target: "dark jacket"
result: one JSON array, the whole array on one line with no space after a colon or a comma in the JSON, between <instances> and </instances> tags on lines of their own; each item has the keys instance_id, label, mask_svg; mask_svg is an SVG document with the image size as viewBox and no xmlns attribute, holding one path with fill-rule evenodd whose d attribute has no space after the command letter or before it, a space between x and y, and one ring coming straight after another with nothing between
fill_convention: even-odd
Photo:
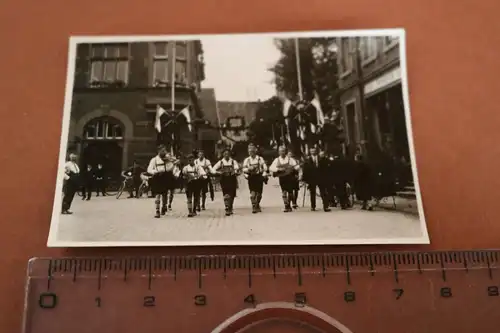
<instances>
[{"instance_id":1,"label":"dark jacket","mask_svg":"<svg viewBox=\"0 0 500 333\"><path fill-rule=\"evenodd\" d=\"M94 173L96 180L103 181L105 177L105 173L104 168L98 169L100 168L96 168L95 170L94 168Z\"/></svg>"},{"instance_id":2,"label":"dark jacket","mask_svg":"<svg viewBox=\"0 0 500 333\"><path fill-rule=\"evenodd\" d=\"M85 169L83 172L83 182L86 184L90 184L94 182L95 178L95 173L94 169L88 170L89 169Z\"/></svg>"},{"instance_id":3,"label":"dark jacket","mask_svg":"<svg viewBox=\"0 0 500 333\"><path fill-rule=\"evenodd\" d=\"M303 179L305 183L312 184L321 184L325 183L326 178L329 176L330 162L327 158L317 156L318 160L318 166L313 162L313 158L310 156L305 159L303 167Z\"/></svg>"},{"instance_id":4,"label":"dark jacket","mask_svg":"<svg viewBox=\"0 0 500 333\"><path fill-rule=\"evenodd\" d=\"M344 158L335 158L331 163L331 176L333 184L349 183L353 181L354 176L355 168L352 162Z\"/></svg>"}]
</instances>

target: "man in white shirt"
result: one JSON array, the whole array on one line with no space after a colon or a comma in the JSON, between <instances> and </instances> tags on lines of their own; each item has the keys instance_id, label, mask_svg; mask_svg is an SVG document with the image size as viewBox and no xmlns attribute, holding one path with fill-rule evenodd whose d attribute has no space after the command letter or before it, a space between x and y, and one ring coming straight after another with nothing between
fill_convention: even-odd
<instances>
[{"instance_id":1,"label":"man in white shirt","mask_svg":"<svg viewBox=\"0 0 500 333\"><path fill-rule=\"evenodd\" d=\"M220 183L224 199L225 209L225 213L227 217L233 214L233 209L234 199L236 195L237 183L237 174L239 171L239 166L237 162L231 158L231 153L229 149L224 149L223 153L223 158L213 166L212 172L220 176Z\"/></svg>"},{"instance_id":2,"label":"man in white shirt","mask_svg":"<svg viewBox=\"0 0 500 333\"><path fill-rule=\"evenodd\" d=\"M201 192L200 187L207 178L207 174L202 166L195 163L194 155L188 155L187 160L188 164L183 167L182 174L185 181L185 189L187 200L188 212L188 217L192 217L197 215L196 211L197 211L196 206L199 202L200 198L199 197Z\"/></svg>"},{"instance_id":3,"label":"man in white shirt","mask_svg":"<svg viewBox=\"0 0 500 333\"><path fill-rule=\"evenodd\" d=\"M174 161L168 156L166 147L163 145L158 146L158 155L151 159L147 169L147 172L152 175L151 184L152 191L155 198L155 212L156 210L155 218L160 218L160 215L165 215L167 211L167 203L171 209L172 200L167 201L167 196L169 191L173 198L171 189L175 187L179 173L178 169Z\"/></svg>"},{"instance_id":4,"label":"man in white shirt","mask_svg":"<svg viewBox=\"0 0 500 333\"><path fill-rule=\"evenodd\" d=\"M255 144L249 144L248 149L249 156L243 161L243 171L247 179L250 192L250 198L252 206L252 213L256 213L261 212L260 202L261 202L263 190L263 186L267 176L267 166L264 160L261 156L257 155L257 150Z\"/></svg>"},{"instance_id":5,"label":"man in white shirt","mask_svg":"<svg viewBox=\"0 0 500 333\"><path fill-rule=\"evenodd\" d=\"M210 191L211 200L214 201L214 192L210 177L206 177L200 180L200 192L199 200L195 202L197 211L206 210L206 203L207 193ZM212 166L210 161L204 156L204 152L200 149L198 152L198 158L194 161L195 165L199 166L203 168L207 175L210 171Z\"/></svg>"},{"instance_id":6,"label":"man in white shirt","mask_svg":"<svg viewBox=\"0 0 500 333\"><path fill-rule=\"evenodd\" d=\"M293 195L296 176L295 173L300 171L300 165L296 159L287 156L287 149L283 146L279 148L279 155L273 162L269 168L269 170L273 175L275 177L279 177L279 182L282 192L282 196L285 208L283 212L292 212L291 202L294 202L294 195Z\"/></svg>"},{"instance_id":7,"label":"man in white shirt","mask_svg":"<svg viewBox=\"0 0 500 333\"><path fill-rule=\"evenodd\" d=\"M77 163L77 155L72 152L69 156L69 160L65 163L64 168L64 179L65 183L64 190L64 195L62 201L62 214L66 215L73 214L70 210L75 194L78 190L80 185L80 169Z\"/></svg>"}]
</instances>

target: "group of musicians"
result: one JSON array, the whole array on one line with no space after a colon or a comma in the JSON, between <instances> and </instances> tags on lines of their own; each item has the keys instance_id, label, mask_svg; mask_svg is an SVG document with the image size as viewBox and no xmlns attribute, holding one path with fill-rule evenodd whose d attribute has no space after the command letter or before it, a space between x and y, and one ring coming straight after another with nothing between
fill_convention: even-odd
<instances>
[{"instance_id":1,"label":"group of musicians","mask_svg":"<svg viewBox=\"0 0 500 333\"><path fill-rule=\"evenodd\" d=\"M362 202L362 209L373 210L370 204L371 196L369 185L369 169L363 169L363 163L358 160L357 175L352 182L347 176L354 165L347 165L343 160L325 156L315 148L310 148L308 156L301 160L296 159L284 146L278 149L279 154L268 167L262 156L258 155L255 144L248 144L248 155L241 165L231 157L231 152L228 148L223 151L221 159L214 165L205 157L203 151L187 156L186 163L182 167L179 160L167 152L166 146L160 144L156 156L151 159L147 168L152 194L155 199L155 217L159 218L171 210L175 191L179 186L179 182L183 183L187 200L188 216L193 218L199 212L206 209L207 193L214 201L214 189L211 177L218 177L223 197L226 217L232 215L238 184L238 175L243 174L248 183L252 213L260 213L264 187L270 176L278 178L285 212L290 212L298 208L297 201L301 182L306 183L310 194L311 211L316 210L317 190L321 198L324 212L329 212L330 208L339 205L341 209L349 209L348 189L354 184L357 199ZM78 186L76 180L80 171L76 162L76 155L72 154L65 166L66 187L62 210L62 214L71 214L70 209L71 203ZM129 173L138 175L144 170L133 172L139 166L135 162Z\"/></svg>"},{"instance_id":2,"label":"group of musicians","mask_svg":"<svg viewBox=\"0 0 500 333\"><path fill-rule=\"evenodd\" d=\"M199 211L206 209L207 195L210 191L212 202L214 198L212 177L218 177L223 196L226 216L232 215L234 203L238 186L238 175L243 174L248 183L252 213L261 213L261 203L264 187L270 176L278 178L283 200L284 212L290 212L298 208L297 201L301 181L307 183L310 194L311 211L316 210L316 194L318 189L322 202L324 212L330 211L330 207L336 207L338 203L341 209L349 208L348 191L350 186L345 177L331 177L332 173L343 173L342 162L321 155L316 148L311 148L307 157L301 161L297 159L284 147L279 147L279 156L275 158L269 168L263 158L257 154L257 147L253 144L248 145L248 155L241 165L231 157L231 153L229 149L224 150L221 159L212 166L211 162L204 156L203 151L198 151L197 156L193 154L187 156L185 165L181 168L179 160L168 153L166 147L161 144L158 148L158 154L150 161L147 171L152 177L150 181L152 193L155 198L155 217L159 218L171 209L174 191L178 186L180 178L184 184L187 201L188 217L195 217ZM370 199L362 197L362 190L359 196L362 203L362 209L372 210L368 203Z\"/></svg>"}]
</instances>

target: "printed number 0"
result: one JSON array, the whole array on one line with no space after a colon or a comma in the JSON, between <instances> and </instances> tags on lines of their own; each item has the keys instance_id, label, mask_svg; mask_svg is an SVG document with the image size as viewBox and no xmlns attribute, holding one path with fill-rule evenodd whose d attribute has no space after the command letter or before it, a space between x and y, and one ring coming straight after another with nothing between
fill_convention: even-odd
<instances>
[{"instance_id":1,"label":"printed number 0","mask_svg":"<svg viewBox=\"0 0 500 333\"><path fill-rule=\"evenodd\" d=\"M38 304L39 302L39 307L45 309L52 309L56 307L58 302L58 299L56 294L52 293L42 293L41 295L40 293Z\"/></svg>"}]
</instances>

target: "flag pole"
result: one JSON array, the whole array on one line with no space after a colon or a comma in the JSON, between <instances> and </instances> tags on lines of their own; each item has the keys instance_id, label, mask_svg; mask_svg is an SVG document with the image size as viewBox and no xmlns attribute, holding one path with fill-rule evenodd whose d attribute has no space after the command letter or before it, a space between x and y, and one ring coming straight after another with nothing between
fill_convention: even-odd
<instances>
[{"instance_id":1,"label":"flag pole","mask_svg":"<svg viewBox=\"0 0 500 333\"><path fill-rule=\"evenodd\" d=\"M298 85L298 89L299 99L302 100L304 99L303 92L302 82L301 69L300 53L299 46L299 39L295 37L295 47L296 61L297 75Z\"/></svg>"},{"instance_id":2,"label":"flag pole","mask_svg":"<svg viewBox=\"0 0 500 333\"><path fill-rule=\"evenodd\" d=\"M176 72L176 41L173 41L172 57L171 86L171 108L172 114L175 110L175 94ZM171 154L174 155L175 132L175 127L172 132L171 139L172 139L171 150Z\"/></svg>"},{"instance_id":3,"label":"flag pole","mask_svg":"<svg viewBox=\"0 0 500 333\"><path fill-rule=\"evenodd\" d=\"M295 45L296 63L297 75L299 100L302 101L304 98L302 82L301 67L300 55L299 40L300 39L296 38L294 40ZM301 128L302 118L300 113L300 111L298 115L299 125L299 130L302 134L303 128ZM304 145L304 149L306 153L307 151L307 145Z\"/></svg>"}]
</instances>

